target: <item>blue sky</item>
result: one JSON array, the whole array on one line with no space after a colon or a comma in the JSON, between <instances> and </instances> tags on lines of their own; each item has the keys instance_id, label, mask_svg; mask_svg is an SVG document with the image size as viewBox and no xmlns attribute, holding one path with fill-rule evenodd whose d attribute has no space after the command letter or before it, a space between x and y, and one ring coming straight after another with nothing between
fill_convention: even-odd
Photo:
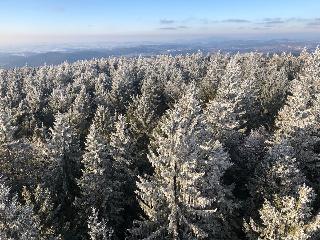
<instances>
[{"instance_id":1,"label":"blue sky","mask_svg":"<svg viewBox=\"0 0 320 240\"><path fill-rule=\"evenodd\" d=\"M8 43L70 41L109 41L153 40L160 39L165 40L193 38L199 38L208 36L217 37L243 38L248 37L275 37L279 36L316 37L320 36L320 0L314 0L103 0L0 0L0 44Z\"/></svg>"}]
</instances>

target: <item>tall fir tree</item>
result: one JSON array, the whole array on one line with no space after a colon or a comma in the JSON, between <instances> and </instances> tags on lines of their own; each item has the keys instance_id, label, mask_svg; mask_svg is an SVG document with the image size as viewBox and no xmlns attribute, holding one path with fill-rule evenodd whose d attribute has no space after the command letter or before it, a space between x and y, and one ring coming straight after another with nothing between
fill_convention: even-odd
<instances>
[{"instance_id":1,"label":"tall fir tree","mask_svg":"<svg viewBox=\"0 0 320 240\"><path fill-rule=\"evenodd\" d=\"M244 225L249 239L256 239L267 240L271 239L278 240L284 239L289 240L294 240L298 239L300 240L313 239L310 237L314 237L319 234L320 224L320 213L312 217L311 204L315 197L312 188L302 185L297 191L296 196L282 196L275 195L271 201L267 200L264 203L262 207L259 211L260 217L260 221L256 222L252 219Z\"/></svg>"},{"instance_id":2,"label":"tall fir tree","mask_svg":"<svg viewBox=\"0 0 320 240\"><path fill-rule=\"evenodd\" d=\"M56 207L56 213L59 219L60 226L59 227L63 237L68 237L72 232L76 226L72 223L75 219L75 210L73 203L75 197L80 193L75 180L80 176L80 162L81 150L79 146L79 138L76 134L70 123L71 119L68 113L62 114L58 113L55 117L55 121L54 126L51 130L51 139L48 140L47 153L47 158L49 158L50 164L46 182L47 186L56 197L53 201Z\"/></svg>"},{"instance_id":3,"label":"tall fir tree","mask_svg":"<svg viewBox=\"0 0 320 240\"><path fill-rule=\"evenodd\" d=\"M94 208L92 208L92 213L89 218L87 222L88 222L89 235L91 240L110 240L112 239L113 231L112 229L107 227L104 219L103 218L100 222L98 219L98 213L96 209Z\"/></svg>"},{"instance_id":4,"label":"tall fir tree","mask_svg":"<svg viewBox=\"0 0 320 240\"><path fill-rule=\"evenodd\" d=\"M119 230L119 226L123 223L122 215L123 207L122 200L124 195L121 189L120 183L117 179L114 163L111 154L111 148L107 137L104 133L104 129L96 127L101 125L103 126L107 125L110 120L101 118L102 111L97 111L93 122L90 128L89 135L87 136L85 152L81 161L83 165L82 175L78 182L79 188L80 186L81 195L79 199L77 199L77 204L80 209L79 216L80 214L80 220L87 219L92 215L91 208L95 208L99 213L102 216L106 219L105 222L108 226L112 226L115 230Z\"/></svg>"},{"instance_id":5,"label":"tall fir tree","mask_svg":"<svg viewBox=\"0 0 320 240\"><path fill-rule=\"evenodd\" d=\"M33 211L32 206L28 205L22 205L20 202L19 204L17 195L13 195L11 198L10 188L7 186L2 178L0 178L0 239L9 240L21 239L22 240L36 240L40 239L40 235L39 231L40 227L40 222L38 218Z\"/></svg>"},{"instance_id":6,"label":"tall fir tree","mask_svg":"<svg viewBox=\"0 0 320 240\"><path fill-rule=\"evenodd\" d=\"M290 94L287 99L286 103L279 113L276 122L277 129L275 133L275 141L278 142L285 138L295 150L295 157L300 168L309 180L316 191L319 187L320 182L319 181L320 168L319 159L320 146L319 123L320 97L319 78L320 72L318 67L320 60L320 49L318 49L311 55L307 55L304 65L300 74L299 78L292 81L290 87Z\"/></svg>"},{"instance_id":7,"label":"tall fir tree","mask_svg":"<svg viewBox=\"0 0 320 240\"><path fill-rule=\"evenodd\" d=\"M228 159L228 156L218 142L212 143L207 142L205 128L199 103L195 96L194 87L190 87L173 109L168 111L160 122L158 127L153 136L155 143L156 149L150 152L148 158L154 169L154 175L141 177L137 183L137 195L147 219L137 222L135 227L130 231L133 239L143 239L147 238L152 239L186 239L195 238L200 239L208 237L215 232L217 226L210 224L216 213L223 203L219 203L223 201L222 191L220 201L215 198L212 194L217 194L216 190L222 190L221 177L226 169L231 165Z\"/></svg>"}]
</instances>

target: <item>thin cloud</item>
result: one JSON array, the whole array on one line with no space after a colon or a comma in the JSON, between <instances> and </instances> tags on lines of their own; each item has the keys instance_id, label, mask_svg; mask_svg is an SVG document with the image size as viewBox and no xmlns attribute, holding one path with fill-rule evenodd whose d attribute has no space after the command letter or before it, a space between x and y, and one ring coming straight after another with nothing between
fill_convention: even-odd
<instances>
[{"instance_id":1,"label":"thin cloud","mask_svg":"<svg viewBox=\"0 0 320 240\"><path fill-rule=\"evenodd\" d=\"M250 21L245 19L224 19L226 20L222 20L222 22L229 23L250 23Z\"/></svg>"},{"instance_id":2,"label":"thin cloud","mask_svg":"<svg viewBox=\"0 0 320 240\"><path fill-rule=\"evenodd\" d=\"M177 30L177 28L175 27L161 27L157 29L162 30L168 30L172 31L173 30Z\"/></svg>"},{"instance_id":3,"label":"thin cloud","mask_svg":"<svg viewBox=\"0 0 320 240\"><path fill-rule=\"evenodd\" d=\"M174 20L166 19L161 19L160 22L160 24L167 25L168 24L172 24L176 22Z\"/></svg>"},{"instance_id":4,"label":"thin cloud","mask_svg":"<svg viewBox=\"0 0 320 240\"><path fill-rule=\"evenodd\" d=\"M167 27L161 27L157 29L160 30L165 30L172 31L177 30L190 28L188 26L184 25L179 25L181 26Z\"/></svg>"},{"instance_id":5,"label":"thin cloud","mask_svg":"<svg viewBox=\"0 0 320 240\"><path fill-rule=\"evenodd\" d=\"M250 29L255 30L262 31L267 30L271 30L272 28L272 26L262 26L260 27L254 27Z\"/></svg>"},{"instance_id":6,"label":"thin cloud","mask_svg":"<svg viewBox=\"0 0 320 240\"><path fill-rule=\"evenodd\" d=\"M262 30L265 30L265 28L261 27L253 27L252 30L260 30L258 31Z\"/></svg>"},{"instance_id":7,"label":"thin cloud","mask_svg":"<svg viewBox=\"0 0 320 240\"><path fill-rule=\"evenodd\" d=\"M260 28L264 29L266 29L264 30L273 28L278 27L287 23L288 23L289 19L285 19L279 17L275 18L265 18L254 23L261 26L252 29L255 30L260 30ZM290 21L292 21L291 19Z\"/></svg>"},{"instance_id":8,"label":"thin cloud","mask_svg":"<svg viewBox=\"0 0 320 240\"><path fill-rule=\"evenodd\" d=\"M185 29L189 28L189 27L185 25L181 25L176 28L181 29Z\"/></svg>"},{"instance_id":9,"label":"thin cloud","mask_svg":"<svg viewBox=\"0 0 320 240\"><path fill-rule=\"evenodd\" d=\"M190 26L199 27L204 26L224 24L232 24L240 26L245 26L249 29L256 30L269 30L281 28L292 27L298 28L301 27L320 27L320 18L305 18L293 17L289 18L273 17L269 17L253 20L242 18L237 18L219 19L221 20L206 18L191 18L191 17L183 20L163 19L160 20L160 26L157 30L166 30L170 31L179 30L190 28Z\"/></svg>"},{"instance_id":10,"label":"thin cloud","mask_svg":"<svg viewBox=\"0 0 320 240\"><path fill-rule=\"evenodd\" d=\"M293 17L294 18L290 18L286 19L286 22L306 22L310 20L310 19L303 18Z\"/></svg>"},{"instance_id":11,"label":"thin cloud","mask_svg":"<svg viewBox=\"0 0 320 240\"><path fill-rule=\"evenodd\" d=\"M320 26L320 18L316 18L312 19L309 23L308 21L307 26Z\"/></svg>"},{"instance_id":12,"label":"thin cloud","mask_svg":"<svg viewBox=\"0 0 320 240\"><path fill-rule=\"evenodd\" d=\"M261 24L267 26L273 26L286 23L287 21L284 20L280 18L265 18L260 22L257 24Z\"/></svg>"}]
</instances>

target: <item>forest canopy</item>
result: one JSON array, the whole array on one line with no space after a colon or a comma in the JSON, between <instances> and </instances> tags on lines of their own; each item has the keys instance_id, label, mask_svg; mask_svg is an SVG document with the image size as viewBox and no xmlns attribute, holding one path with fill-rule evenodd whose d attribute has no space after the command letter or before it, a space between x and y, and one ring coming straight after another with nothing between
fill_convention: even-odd
<instances>
[{"instance_id":1,"label":"forest canopy","mask_svg":"<svg viewBox=\"0 0 320 240\"><path fill-rule=\"evenodd\" d=\"M311 53L305 49L297 57L287 53L270 55L254 52L234 55L215 53L207 55L200 53L189 55L98 59L54 66L26 67L0 71L0 239L34 240L57 239L180 239L280 239L293 240L318 239L320 224L320 48Z\"/></svg>"}]
</instances>

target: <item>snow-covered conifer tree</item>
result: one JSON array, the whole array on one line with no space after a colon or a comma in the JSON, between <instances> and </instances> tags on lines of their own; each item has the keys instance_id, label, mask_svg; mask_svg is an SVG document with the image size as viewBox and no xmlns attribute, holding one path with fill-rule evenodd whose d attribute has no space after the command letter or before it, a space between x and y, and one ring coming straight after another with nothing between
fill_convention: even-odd
<instances>
[{"instance_id":1,"label":"snow-covered conifer tree","mask_svg":"<svg viewBox=\"0 0 320 240\"><path fill-rule=\"evenodd\" d=\"M314 199L315 195L312 188L303 185L299 187L295 196L281 196L275 195L272 200L265 200L265 201L261 209L259 210L260 218L259 222L256 222L252 219L244 224L247 235L250 239L256 239L267 240L271 239L304 240L309 239L316 234L319 234L320 224L320 214L312 216L311 204Z\"/></svg>"},{"instance_id":2,"label":"snow-covered conifer tree","mask_svg":"<svg viewBox=\"0 0 320 240\"><path fill-rule=\"evenodd\" d=\"M277 131L275 133L275 141L282 141L282 139L286 139L295 151L295 157L300 168L313 184L319 185L318 177L320 172L319 165L319 148L320 138L319 134L320 86L319 78L320 72L318 67L320 60L320 49L317 49L312 55L307 58L301 74L299 78L291 82L291 93L288 97L286 103L279 113L276 122Z\"/></svg>"},{"instance_id":3,"label":"snow-covered conifer tree","mask_svg":"<svg viewBox=\"0 0 320 240\"><path fill-rule=\"evenodd\" d=\"M122 223L122 218L121 214L122 208L122 202L123 194L120 188L120 184L116 177L118 173L115 170L112 157L110 153L110 146L104 135L102 134L103 130L96 127L96 122L94 121L91 126L89 134L86 141L86 149L81 161L83 165L82 175L78 182L82 196L77 200L77 204L81 210L80 213L80 218L88 218L91 214L91 208L93 207L98 210L100 215L107 217L108 221L106 224L116 227ZM97 120L98 115L96 115L95 120Z\"/></svg>"},{"instance_id":4,"label":"snow-covered conifer tree","mask_svg":"<svg viewBox=\"0 0 320 240\"><path fill-rule=\"evenodd\" d=\"M112 229L107 227L104 219L103 218L100 222L98 218L98 213L96 209L94 208L92 208L92 213L89 217L88 222L89 235L91 240L108 240L112 239L113 231Z\"/></svg>"},{"instance_id":5,"label":"snow-covered conifer tree","mask_svg":"<svg viewBox=\"0 0 320 240\"><path fill-rule=\"evenodd\" d=\"M225 73L220 82L217 93L215 98L208 103L206 109L206 115L207 121L211 129L213 136L223 142L228 141L233 137L238 130L245 127L245 123L246 121L244 117L246 111L244 102L247 94L245 91L243 80L243 73L241 69L241 56L238 54L231 58L229 62L226 67Z\"/></svg>"},{"instance_id":6,"label":"snow-covered conifer tree","mask_svg":"<svg viewBox=\"0 0 320 240\"><path fill-rule=\"evenodd\" d=\"M34 214L39 220L39 224L38 228L39 234L41 240L60 240L61 236L57 234L57 220L55 214L53 200L51 194L48 189L47 189L39 185L34 189L27 189L27 187L24 187L22 193L23 200L28 206L32 207Z\"/></svg>"},{"instance_id":7,"label":"snow-covered conifer tree","mask_svg":"<svg viewBox=\"0 0 320 240\"><path fill-rule=\"evenodd\" d=\"M13 195L11 198L10 189L5 183L3 179L0 179L0 239L9 240L14 240L18 239L25 240L36 240L40 239L39 228L40 230L40 221L34 213L32 207L28 205L23 205L19 203L17 195Z\"/></svg>"},{"instance_id":8,"label":"snow-covered conifer tree","mask_svg":"<svg viewBox=\"0 0 320 240\"><path fill-rule=\"evenodd\" d=\"M145 79L141 88L141 94L137 96L133 97L132 102L128 108L127 117L129 124L129 130L131 134L132 138L131 143L132 141L133 164L138 168L139 172L148 172L150 167L148 163L147 157L148 145L150 140L150 136L152 131L156 125L160 115L161 115L162 111L159 106L160 104L160 98L157 87L154 80L150 78Z\"/></svg>"},{"instance_id":9,"label":"snow-covered conifer tree","mask_svg":"<svg viewBox=\"0 0 320 240\"><path fill-rule=\"evenodd\" d=\"M206 73L206 74L203 78L199 84L200 93L200 98L205 102L212 100L215 96L222 77L224 74L225 69L227 62L227 56L218 52L218 53L211 55L206 67L207 68Z\"/></svg>"},{"instance_id":10,"label":"snow-covered conifer tree","mask_svg":"<svg viewBox=\"0 0 320 240\"><path fill-rule=\"evenodd\" d=\"M71 127L70 120L71 119L68 113L62 114L58 113L55 117L55 121L54 126L51 130L51 138L48 143L47 156L50 162L48 169L50 173L47 177L46 183L48 188L56 197L53 201L57 208L57 212L61 226L60 230L65 232L62 234L67 234L70 229L68 226L70 221L74 221L75 211L74 213L73 202L75 197L79 191L76 182L76 178L78 178L80 174L80 162L81 150L80 150L78 137L75 133L75 130Z\"/></svg>"},{"instance_id":11,"label":"snow-covered conifer tree","mask_svg":"<svg viewBox=\"0 0 320 240\"><path fill-rule=\"evenodd\" d=\"M212 195L218 193L214 190L222 190L221 177L226 169L231 165L228 159L228 155L224 151L221 145L217 142L211 143L207 141L204 123L199 103L196 99L194 91L195 87L189 87L188 91L179 101L174 108L168 111L160 122L158 127L153 136L155 143L156 149L150 152L148 158L154 168L154 175L141 177L137 183L138 188L137 193L140 204L147 217L146 219L136 223L136 226L130 231L134 239L142 239L146 238L159 239L186 239L193 238L202 239L214 234L218 227L211 223L208 230L208 222L214 219L213 217L219 209L223 200L222 191L219 197L220 201Z\"/></svg>"},{"instance_id":12,"label":"snow-covered conifer tree","mask_svg":"<svg viewBox=\"0 0 320 240\"><path fill-rule=\"evenodd\" d=\"M254 209L261 204L262 199L271 200L276 193L279 197L286 196L291 196L296 193L298 187L305 183L306 179L304 175L300 170L294 157L294 149L288 145L287 141L283 141L283 142L279 144L275 144L270 147L264 158L258 165L254 171L253 176L249 181L248 186L251 197L251 204L250 208Z\"/></svg>"}]
</instances>

